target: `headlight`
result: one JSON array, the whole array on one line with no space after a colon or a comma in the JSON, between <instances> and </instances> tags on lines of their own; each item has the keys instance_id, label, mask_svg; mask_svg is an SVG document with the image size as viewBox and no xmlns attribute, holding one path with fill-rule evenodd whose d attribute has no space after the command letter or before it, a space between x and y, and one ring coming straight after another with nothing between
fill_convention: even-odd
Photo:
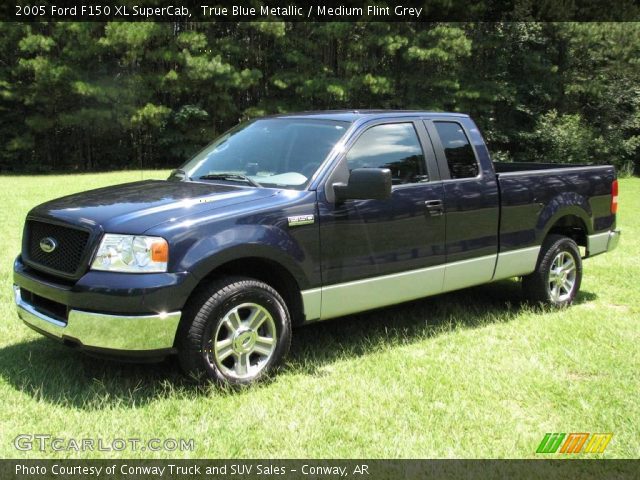
<instances>
[{"instance_id":1,"label":"headlight","mask_svg":"<svg viewBox=\"0 0 640 480\"><path fill-rule=\"evenodd\" d=\"M159 237L110 234L105 234L91 266L93 270L142 273L147 272L166 272L168 259L168 244L163 238Z\"/></svg>"}]
</instances>

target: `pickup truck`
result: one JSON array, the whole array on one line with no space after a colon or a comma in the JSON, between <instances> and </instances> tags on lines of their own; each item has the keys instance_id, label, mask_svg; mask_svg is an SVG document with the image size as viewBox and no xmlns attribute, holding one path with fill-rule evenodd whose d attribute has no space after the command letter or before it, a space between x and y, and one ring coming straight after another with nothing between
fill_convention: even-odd
<instances>
[{"instance_id":1,"label":"pickup truck","mask_svg":"<svg viewBox=\"0 0 640 480\"><path fill-rule=\"evenodd\" d=\"M221 135L165 180L149 180L98 189L50 201L31 209L26 219L21 253L14 263L14 293L20 319L36 331L93 354L136 359L158 359L176 353L185 372L202 380L242 386L262 379L277 367L289 349L293 327L512 277L521 277L524 294L534 302L557 307L569 306L579 290L583 271L581 260L616 248L620 233L616 226L618 186L614 167L547 164L493 163L479 130L468 115L417 111L325 111L273 116L246 122Z\"/></svg>"}]
</instances>

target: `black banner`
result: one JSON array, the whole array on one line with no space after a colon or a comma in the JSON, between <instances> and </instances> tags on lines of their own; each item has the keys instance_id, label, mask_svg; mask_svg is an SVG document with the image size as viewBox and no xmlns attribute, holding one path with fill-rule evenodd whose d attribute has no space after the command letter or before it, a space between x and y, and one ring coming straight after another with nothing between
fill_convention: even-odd
<instances>
[{"instance_id":1,"label":"black banner","mask_svg":"<svg viewBox=\"0 0 640 480\"><path fill-rule=\"evenodd\" d=\"M516 21L636 21L640 19L639 0L573 0L569 1L541 0L411 0L404 1L368 0L353 0L312 2L302 1L281 2L266 0L235 1L231 0L202 1L186 0L113 0L88 2L79 0L15 0L0 4L0 20L26 22L55 21L96 21L223 22L272 21L302 22L309 21L320 22L365 21L369 22Z\"/></svg>"},{"instance_id":2,"label":"black banner","mask_svg":"<svg viewBox=\"0 0 640 480\"><path fill-rule=\"evenodd\" d=\"M123 460L0 460L0 479L65 479L69 480L92 479L152 479L193 480L233 479L252 480L277 478L284 480L303 479L307 480L318 479L337 480L343 478L375 480L382 479L470 479L517 478L521 480L542 478L546 479L565 478L594 479L611 478L622 479L636 479L640 468L640 461L635 460L413 460Z\"/></svg>"}]
</instances>

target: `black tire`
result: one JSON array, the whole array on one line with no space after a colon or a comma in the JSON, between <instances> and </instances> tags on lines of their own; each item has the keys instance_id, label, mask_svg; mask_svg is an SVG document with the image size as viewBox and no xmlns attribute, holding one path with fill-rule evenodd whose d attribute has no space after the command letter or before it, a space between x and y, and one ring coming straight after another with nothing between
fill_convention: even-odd
<instances>
[{"instance_id":1,"label":"black tire","mask_svg":"<svg viewBox=\"0 0 640 480\"><path fill-rule=\"evenodd\" d=\"M544 241L540 252L535 271L529 275L523 277L522 285L525 296L534 303L556 307L566 307L572 303L580 288L582 276L582 267L580 251L576 243L571 238L561 235L551 234ZM554 268L552 273L552 267L558 267L562 265L568 265L565 269ZM573 261L573 267L570 271L571 263ZM555 273L562 271L561 275ZM571 287L567 288L570 283Z\"/></svg>"},{"instance_id":2,"label":"black tire","mask_svg":"<svg viewBox=\"0 0 640 480\"><path fill-rule=\"evenodd\" d=\"M571 305L579 290L582 279L582 260L578 246L571 238L553 234L548 236L542 244L535 272L522 278L522 288L525 295L531 302L554 307L565 307ZM570 265L564 269L554 268L552 273L552 267L558 267L562 265ZM562 271L561 275L555 273Z\"/></svg>"},{"instance_id":3,"label":"black tire","mask_svg":"<svg viewBox=\"0 0 640 480\"><path fill-rule=\"evenodd\" d=\"M177 341L179 362L186 374L198 380L208 379L224 385L248 385L262 380L279 365L289 349L291 340L291 320L286 304L278 292L268 285L254 279L242 277L227 277L203 286L191 299L184 313ZM251 319L255 319L256 324L263 320L256 328L251 328ZM273 345L266 342L273 338ZM264 352L271 349L269 355Z\"/></svg>"}]
</instances>

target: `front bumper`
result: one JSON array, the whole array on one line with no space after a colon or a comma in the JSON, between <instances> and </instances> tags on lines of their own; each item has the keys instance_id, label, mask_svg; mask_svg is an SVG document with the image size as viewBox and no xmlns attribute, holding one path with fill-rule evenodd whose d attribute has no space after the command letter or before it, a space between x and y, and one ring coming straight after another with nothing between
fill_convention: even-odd
<instances>
[{"instance_id":1,"label":"front bumper","mask_svg":"<svg viewBox=\"0 0 640 480\"><path fill-rule=\"evenodd\" d=\"M131 355L163 352L168 354L173 347L175 336L182 313L178 311L148 315L115 315L70 309L66 323L47 314L23 299L19 285L14 285L14 296L19 316L28 326L45 335L56 338L68 344L83 347L89 350L102 351L106 353Z\"/></svg>"}]
</instances>

